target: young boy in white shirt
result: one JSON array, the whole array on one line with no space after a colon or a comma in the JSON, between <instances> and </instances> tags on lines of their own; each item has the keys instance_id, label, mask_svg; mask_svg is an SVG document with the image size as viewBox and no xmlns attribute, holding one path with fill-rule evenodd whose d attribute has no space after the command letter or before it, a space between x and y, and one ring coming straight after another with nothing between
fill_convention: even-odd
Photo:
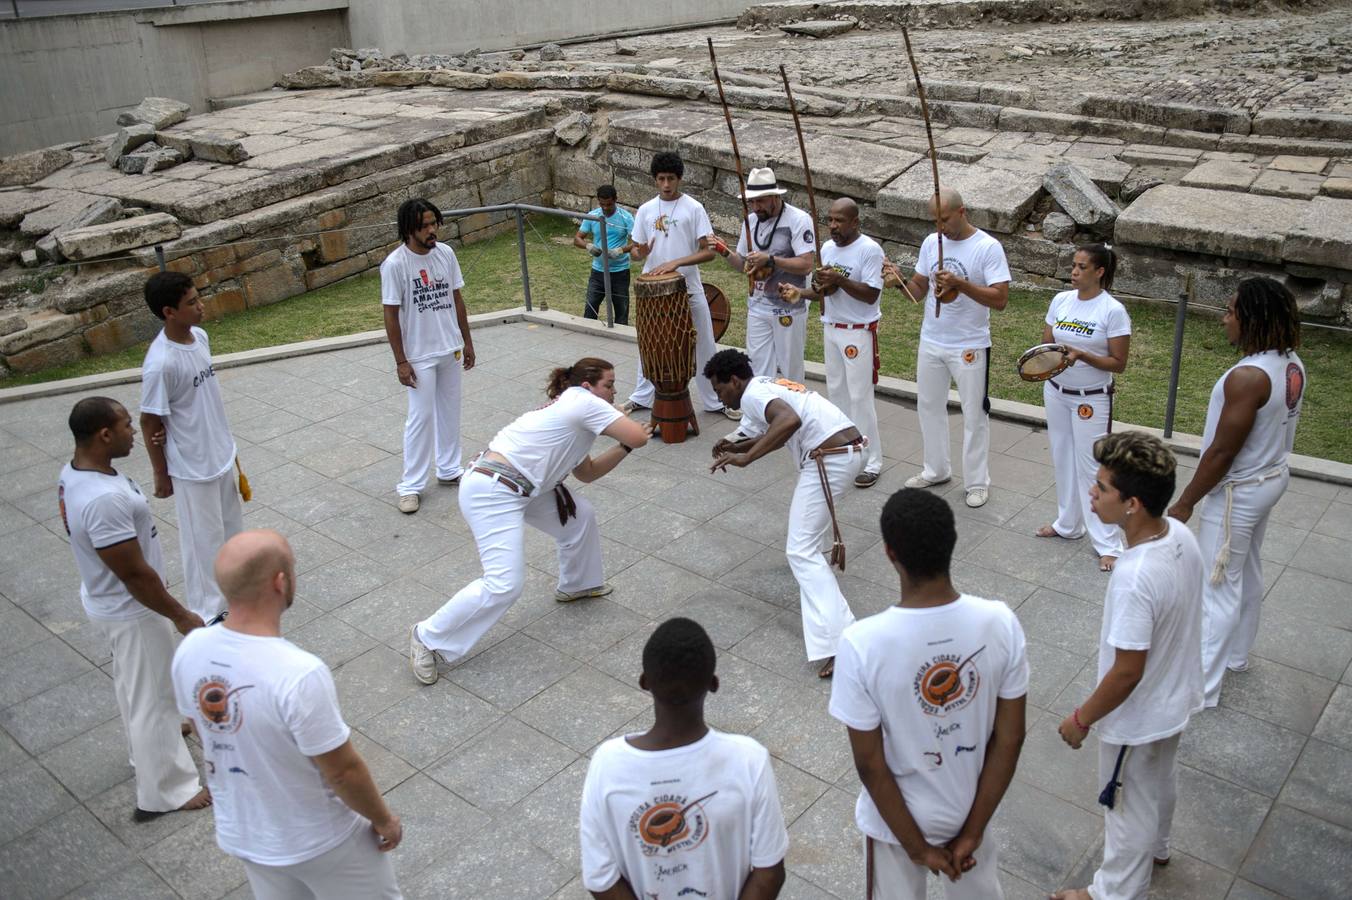
<instances>
[{"instance_id":1,"label":"young boy in white shirt","mask_svg":"<svg viewBox=\"0 0 1352 900\"><path fill-rule=\"evenodd\" d=\"M956 534L953 512L943 497L917 489L902 489L887 500L880 518L885 550L900 578L900 603L847 628L839 646L829 712L846 726L862 788L856 808L856 823L864 834L869 896L881 900L924 900L927 872L948 876L942 887L947 900L1002 898L996 845L987 828L1014 774L1025 733L1025 708L1029 674L1023 631L1014 613L1002 603L959 593L948 575Z\"/></svg>"},{"instance_id":2,"label":"young boy in white shirt","mask_svg":"<svg viewBox=\"0 0 1352 900\"><path fill-rule=\"evenodd\" d=\"M583 788L580 823L583 885L599 900L669 897L775 900L785 881L784 861L788 839L768 750L749 737L721 733L706 726L703 713L706 694L719 690L714 647L703 627L691 620L675 617L658 626L644 648L639 686L653 695L655 720L649 732L610 739L595 750Z\"/></svg>"},{"instance_id":3,"label":"young boy in white shirt","mask_svg":"<svg viewBox=\"0 0 1352 900\"><path fill-rule=\"evenodd\" d=\"M154 497L174 497L188 606L206 622L219 615L225 604L213 572L214 557L224 542L243 528L236 460L236 446L228 422L206 332L198 326L204 318L204 307L190 278L180 272L158 272L145 284L145 299L152 313L164 322L164 328L151 343L143 363L140 423L154 474Z\"/></svg>"},{"instance_id":4,"label":"young boy in white shirt","mask_svg":"<svg viewBox=\"0 0 1352 900\"><path fill-rule=\"evenodd\" d=\"M1058 733L1069 746L1078 750L1094 725L1099 725L1099 776L1106 786L1099 802L1106 806L1104 858L1089 888L1066 890L1053 896L1059 900L1135 900L1148 895L1152 866L1168 864L1171 825L1176 798L1178 744L1191 715L1203 708L1202 635L1203 562L1196 538L1183 523L1163 515L1175 487L1175 458L1159 439L1140 432L1120 432L1100 438L1093 449L1100 466L1091 494L1093 511L1102 521L1122 527L1127 548L1112 570L1105 600L1098 662L1099 682L1092 694L1061 723Z\"/></svg>"}]
</instances>

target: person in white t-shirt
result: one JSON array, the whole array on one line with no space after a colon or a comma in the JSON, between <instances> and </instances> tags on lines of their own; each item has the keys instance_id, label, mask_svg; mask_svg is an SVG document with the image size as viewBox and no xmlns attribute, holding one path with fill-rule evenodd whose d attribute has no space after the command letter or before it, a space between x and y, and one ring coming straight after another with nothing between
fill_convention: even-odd
<instances>
[{"instance_id":1,"label":"person in white t-shirt","mask_svg":"<svg viewBox=\"0 0 1352 900\"><path fill-rule=\"evenodd\" d=\"M829 679L840 634L855 619L830 565L834 563L844 570L845 548L833 506L861 469L866 441L852 422L832 403L799 383L754 376L749 357L739 350L727 349L715 354L704 370L726 406L743 410L739 429L714 445L711 472L746 466L782 446L787 448L799 473L789 512L786 557L799 587L805 649L809 661L822 661L818 674ZM828 537L832 539L830 564L821 554Z\"/></svg>"},{"instance_id":2,"label":"person in white t-shirt","mask_svg":"<svg viewBox=\"0 0 1352 900\"><path fill-rule=\"evenodd\" d=\"M735 251L716 239L715 248L732 267L747 274L750 280L747 307L747 354L751 358L753 370L758 376L781 377L800 382L804 379L804 356L808 311L807 303L800 299L784 299L781 286L805 287L813 265L816 234L810 214L783 201L787 190L779 185L772 168L753 168L747 177L745 195L751 210L750 220L743 224Z\"/></svg>"},{"instance_id":3,"label":"person in white t-shirt","mask_svg":"<svg viewBox=\"0 0 1352 900\"><path fill-rule=\"evenodd\" d=\"M560 575L555 600L562 603L608 595L613 589L604 582L599 526L591 503L584 497L574 497L562 483L570 473L582 483L594 482L615 468L632 450L647 443L653 426L628 419L614 404L614 367L605 360L586 356L570 366L553 369L545 389L551 403L524 414L498 432L481 455L475 457L459 491L459 507L474 536L484 574L459 591L437 611L411 628L410 663L416 679L430 685L438 681L437 653L450 663L462 658L522 594L526 571L524 551L525 524L529 524L556 540ZM609 436L619 443L594 457L589 454L597 435Z\"/></svg>"},{"instance_id":4,"label":"person in white t-shirt","mask_svg":"<svg viewBox=\"0 0 1352 900\"><path fill-rule=\"evenodd\" d=\"M882 456L874 388L879 374L878 333L881 311L883 249L874 241L860 232L858 206L851 198L840 198L832 204L828 216L832 238L821 249L822 268L816 273L817 290L781 286L781 295L789 299L796 294L822 302L822 314L824 355L829 397L861 430L868 439L864 467L855 480L855 487L866 488L875 485L881 472Z\"/></svg>"},{"instance_id":5,"label":"person in white t-shirt","mask_svg":"<svg viewBox=\"0 0 1352 900\"><path fill-rule=\"evenodd\" d=\"M1210 396L1199 463L1192 479L1168 514L1185 523L1205 497L1198 538L1209 571L1203 590L1203 660L1207 706L1217 706L1225 671L1241 673L1248 669L1248 655L1256 639L1265 587L1261 551L1269 516L1290 482L1289 461L1306 391L1306 369L1296 351L1300 343L1300 313L1293 294L1284 285L1268 277L1242 279L1221 321L1228 341L1245 355L1218 379Z\"/></svg>"},{"instance_id":6,"label":"person in white t-shirt","mask_svg":"<svg viewBox=\"0 0 1352 900\"><path fill-rule=\"evenodd\" d=\"M970 224L962 197L952 188L941 189L939 209L931 199L930 212L937 220L942 237L943 267L938 266L938 234L930 234L921 245L916 270L904 290L914 297L925 296L924 315L917 357L917 408L923 441L924 469L906 481L906 487L923 488L948 482L952 477L947 411L950 380L956 382L964 421L963 474L967 506L976 508L987 503L989 491L989 418L990 310L1003 310L1008 302L1010 275L1007 260L999 241ZM896 278L902 275L890 261L885 268Z\"/></svg>"},{"instance_id":7,"label":"person in white t-shirt","mask_svg":"<svg viewBox=\"0 0 1352 900\"><path fill-rule=\"evenodd\" d=\"M164 584L162 557L156 526L147 501L136 482L114 469L113 462L130 454L135 434L128 411L118 402L105 397L87 397L74 404L68 422L76 443L72 460L62 469L58 485L58 506L80 576L82 605L92 625L109 643L113 660L112 682L136 777L135 821L144 822L170 811L201 809L211 804L210 794L202 787L180 729L169 675L176 630L183 635L201 627L204 621L170 595Z\"/></svg>"},{"instance_id":8,"label":"person in white t-shirt","mask_svg":"<svg viewBox=\"0 0 1352 900\"><path fill-rule=\"evenodd\" d=\"M404 434L404 467L397 489L399 511L408 514L417 512L434 458L438 483L457 486L462 474L460 440L461 374L475 366L475 355L461 289L465 283L454 250L438 241L438 228L444 223L440 210L427 199L417 198L403 202L396 217L401 244L380 265L382 308L387 339L393 353L398 381L408 388L408 410Z\"/></svg>"},{"instance_id":9,"label":"person in white t-shirt","mask_svg":"<svg viewBox=\"0 0 1352 900\"><path fill-rule=\"evenodd\" d=\"M600 900L670 897L775 900L785 881L784 859L789 842L768 750L752 738L711 730L704 721L704 698L719 687L714 646L701 625L687 618L673 618L660 624L644 646L639 686L653 696L654 724L647 732L612 738L596 749L589 766L581 797L580 832L583 886Z\"/></svg>"},{"instance_id":10,"label":"person in white t-shirt","mask_svg":"<svg viewBox=\"0 0 1352 900\"><path fill-rule=\"evenodd\" d=\"M1113 375L1125 371L1130 347L1131 322L1125 307L1109 293L1117 263L1115 252L1106 244L1081 245L1073 255L1070 278L1074 290L1057 293L1051 301L1045 320L1042 343L1058 343L1066 348L1070 366L1043 386L1049 444L1055 473L1058 508L1057 519L1036 531L1037 537L1079 539L1088 531L1101 571L1110 571L1123 546L1120 529L1089 513L1089 489L1093 485L1098 467L1094 459L1094 445L1098 438L1111 431L1115 389Z\"/></svg>"},{"instance_id":11,"label":"person in white t-shirt","mask_svg":"<svg viewBox=\"0 0 1352 900\"><path fill-rule=\"evenodd\" d=\"M1065 890L1053 896L1065 900L1141 900L1148 894L1153 865L1166 865L1170 857L1169 842L1177 788L1176 762L1180 738L1192 714L1204 708L1201 651L1203 559L1196 539L1183 523L1163 516L1175 485L1176 460L1162 441L1139 431L1106 435L1094 445L1099 467L1093 492L1093 513L1124 530L1126 549L1113 570L1106 593L1099 648L1097 688L1058 727L1063 741L1078 750L1094 725L1098 725L1100 779L1106 786L1098 801L1106 807L1103 861L1088 889Z\"/></svg>"},{"instance_id":12,"label":"person in white t-shirt","mask_svg":"<svg viewBox=\"0 0 1352 900\"><path fill-rule=\"evenodd\" d=\"M705 363L716 352L712 321L698 266L715 258L710 241L714 228L703 206L680 190L685 164L675 152L661 152L654 155L650 168L659 194L641 206L635 214L630 246L631 256L642 261L644 274L667 274L679 272L685 277L689 307L696 334L695 363L695 385L701 409L706 412L719 412L736 421L740 414L721 405L708 380L702 374ZM621 408L625 413L653 407L656 386L644 376L640 359L635 389Z\"/></svg>"},{"instance_id":13,"label":"person in white t-shirt","mask_svg":"<svg viewBox=\"0 0 1352 900\"><path fill-rule=\"evenodd\" d=\"M199 734L214 800L217 844L226 854L241 859L256 900L319 898L338 900L398 900L401 896L388 854L402 839L401 821L387 807L342 717L332 676L323 661L281 637L281 618L293 601L296 587L294 554L285 538L272 530L243 531L225 544L216 561L217 577L229 601L228 619L193 632L181 643L173 659L173 688L179 710L192 719Z\"/></svg>"},{"instance_id":14,"label":"person in white t-shirt","mask_svg":"<svg viewBox=\"0 0 1352 900\"><path fill-rule=\"evenodd\" d=\"M243 529L236 456L236 444L230 430L206 332L198 326L205 316L203 306L191 279L180 272L159 272L149 278L143 290L148 307L165 325L150 345L143 363L140 420L154 476L154 497L174 497L188 607L207 621L224 609L224 601L211 569L217 551L228 538Z\"/></svg>"},{"instance_id":15,"label":"person in white t-shirt","mask_svg":"<svg viewBox=\"0 0 1352 900\"><path fill-rule=\"evenodd\" d=\"M861 787L855 813L856 824L864 834L869 896L883 900L922 900L926 895L926 872L945 875L944 894L949 900L1002 898L997 848L988 826L1014 775L1025 733L1025 712L1029 675L1024 633L1016 616L1005 604L960 593L950 580L950 564L957 537L953 511L942 496L906 488L889 497L880 517L886 555L900 577L900 603L849 627L841 641L828 711L846 726Z\"/></svg>"}]
</instances>

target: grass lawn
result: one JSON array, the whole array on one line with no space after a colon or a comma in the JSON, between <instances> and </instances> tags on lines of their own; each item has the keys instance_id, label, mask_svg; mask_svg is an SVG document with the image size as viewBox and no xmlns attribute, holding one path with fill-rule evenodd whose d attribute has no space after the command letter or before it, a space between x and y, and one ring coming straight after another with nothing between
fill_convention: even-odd
<instances>
[{"instance_id":1,"label":"grass lawn","mask_svg":"<svg viewBox=\"0 0 1352 900\"><path fill-rule=\"evenodd\" d=\"M205 324L216 354L381 328L378 274L374 271L261 309L252 310ZM1311 374L1295 447L1298 453L1352 463L1352 442L1346 433L1352 420L1352 394L1335 386L1352 384L1352 335L1307 327L1301 354ZM1134 328L1129 368L1119 378L1114 410L1116 419L1161 428L1166 404L1175 313L1174 305L1127 301ZM538 217L527 230L533 303L577 315L582 313L590 258L571 246L572 225L563 219ZM1212 384L1237 358L1213 313L1202 312L1188 316L1174 430L1200 435ZM1042 388L1018 380L1014 362L1025 349L1039 342L1050 292L1014 290L1007 310L993 315L992 396L1041 404ZM458 250L467 284L463 294L472 314L524 305L514 233ZM921 324L919 310L895 290L885 293L881 336L882 373L913 380L915 351ZM140 366L145 350L144 344L107 356L92 358L37 373L0 380L0 388ZM745 345L744 278L717 259L702 268L704 279L717 285L731 298L734 314L723 342ZM808 329L807 358L822 360L821 325L813 319Z\"/></svg>"}]
</instances>

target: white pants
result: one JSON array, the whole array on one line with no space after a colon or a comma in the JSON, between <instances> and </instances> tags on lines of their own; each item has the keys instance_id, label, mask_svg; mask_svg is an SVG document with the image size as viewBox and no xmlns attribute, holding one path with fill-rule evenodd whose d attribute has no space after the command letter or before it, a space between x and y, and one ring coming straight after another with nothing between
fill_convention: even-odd
<instances>
[{"instance_id":1,"label":"white pants","mask_svg":"<svg viewBox=\"0 0 1352 900\"><path fill-rule=\"evenodd\" d=\"M200 482L172 479L187 602L189 609L208 621L226 608L226 602L215 579L214 565L217 554L226 540L243 530L242 511L238 486L238 476L233 466L216 479Z\"/></svg>"},{"instance_id":2,"label":"white pants","mask_svg":"<svg viewBox=\"0 0 1352 900\"><path fill-rule=\"evenodd\" d=\"M1123 535L1119 526L1106 524L1090 510L1089 488L1095 482L1098 466L1092 454L1095 441L1109 432L1111 425L1112 397L1107 394L1080 396L1065 393L1049 383L1044 383L1044 406L1047 419L1047 430L1056 482L1058 516L1051 526L1063 538L1076 539L1088 532L1095 552L1100 556L1120 557L1124 551Z\"/></svg>"},{"instance_id":3,"label":"white pants","mask_svg":"<svg viewBox=\"0 0 1352 900\"><path fill-rule=\"evenodd\" d=\"M202 790L198 774L180 730L182 718L177 709L170 669L175 647L175 633L170 621L154 612L132 619L113 621L90 619L109 642L112 652L114 693L128 739L131 761L135 769L137 807L148 812L163 812L177 809Z\"/></svg>"},{"instance_id":4,"label":"white pants","mask_svg":"<svg viewBox=\"0 0 1352 900\"><path fill-rule=\"evenodd\" d=\"M900 845L865 837L866 868L866 897L870 900L926 900L928 869L911 861ZM973 857L977 864L954 883L945 875L938 875L946 900L1000 900L1004 897L998 874L998 849L988 828Z\"/></svg>"},{"instance_id":5,"label":"white pants","mask_svg":"<svg viewBox=\"0 0 1352 900\"><path fill-rule=\"evenodd\" d=\"M799 585L802 622L807 658L811 661L834 657L842 631L856 620L841 591L833 570L822 550L831 544L831 518L815 461L809 460L802 465L790 507L786 554L791 569ZM860 471L864 457L858 447L848 453L828 455L825 459L831 491L836 503Z\"/></svg>"},{"instance_id":6,"label":"white pants","mask_svg":"<svg viewBox=\"0 0 1352 900\"><path fill-rule=\"evenodd\" d=\"M1204 564L1202 657L1207 707L1217 706L1225 667L1244 665L1256 638L1264 589L1261 556L1261 547L1270 512L1285 491L1289 481L1289 469L1260 483L1238 484L1234 487L1230 513L1229 559L1219 584L1213 584L1210 577L1215 560L1225 538L1225 500L1223 491L1207 496L1203 507L1198 541Z\"/></svg>"},{"instance_id":7,"label":"white pants","mask_svg":"<svg viewBox=\"0 0 1352 900\"><path fill-rule=\"evenodd\" d=\"M419 640L451 662L465 655L521 595L525 582L524 525L528 523L554 538L558 546L559 590L571 593L597 587L604 583L600 536L593 506L586 498L575 493L576 515L560 526L554 491L537 489L535 496L526 499L498 481L495 477L472 471L463 478L458 499L461 510L475 538L484 573L482 577L467 585L431 616L417 625Z\"/></svg>"},{"instance_id":8,"label":"white pants","mask_svg":"<svg viewBox=\"0 0 1352 900\"><path fill-rule=\"evenodd\" d=\"M368 826L364 825L339 846L309 860L286 866L269 866L242 860L255 900L382 900L401 900L402 895L397 884L390 854L379 852L376 837Z\"/></svg>"},{"instance_id":9,"label":"white pants","mask_svg":"<svg viewBox=\"0 0 1352 900\"><path fill-rule=\"evenodd\" d=\"M789 324L785 325L781 317L748 311L746 340L748 353L755 376L782 377L802 384L805 376L804 354L807 330L807 312L785 317L789 319Z\"/></svg>"},{"instance_id":10,"label":"white pants","mask_svg":"<svg viewBox=\"0 0 1352 900\"><path fill-rule=\"evenodd\" d=\"M922 476L929 481L942 481L952 476L947 415L950 378L957 384L964 424L963 457L965 489L988 487L989 414L986 392L989 348L956 349L941 347L922 340L918 345L917 368L917 410L922 434L924 465Z\"/></svg>"},{"instance_id":11,"label":"white pants","mask_svg":"<svg viewBox=\"0 0 1352 900\"><path fill-rule=\"evenodd\" d=\"M856 426L869 441L865 449L863 472L875 474L881 473L882 455L873 379L875 333L866 329L838 328L826 322L823 327L823 343L828 395L831 400Z\"/></svg>"},{"instance_id":12,"label":"white pants","mask_svg":"<svg viewBox=\"0 0 1352 900\"><path fill-rule=\"evenodd\" d=\"M719 411L724 407L713 388L710 380L704 376L703 371L706 363L716 350L711 317L706 296L702 290L698 293L689 295L688 300L696 335L695 368L694 386L699 399L695 406L706 411ZM628 400L638 406L652 408L656 390L655 384L645 378L641 358L638 367L635 389ZM645 302L640 299L637 303Z\"/></svg>"},{"instance_id":13,"label":"white pants","mask_svg":"<svg viewBox=\"0 0 1352 900\"><path fill-rule=\"evenodd\" d=\"M463 370L462 353L458 351L449 355L412 363L417 387L408 389L408 412L404 435L404 470L396 491L401 496L421 493L428 481L428 471L435 455L437 478L453 479L462 473L460 439L461 383Z\"/></svg>"},{"instance_id":14,"label":"white pants","mask_svg":"<svg viewBox=\"0 0 1352 900\"><path fill-rule=\"evenodd\" d=\"M1177 788L1177 756L1180 734L1162 740L1129 748L1118 778L1122 785L1117 791L1114 808L1105 810L1105 835L1104 858L1089 887L1089 893L1096 900L1144 900L1148 893L1154 858L1166 859L1170 856L1169 842ZM1099 750L1100 783L1105 786L1111 778L1121 746L1102 741Z\"/></svg>"}]
</instances>

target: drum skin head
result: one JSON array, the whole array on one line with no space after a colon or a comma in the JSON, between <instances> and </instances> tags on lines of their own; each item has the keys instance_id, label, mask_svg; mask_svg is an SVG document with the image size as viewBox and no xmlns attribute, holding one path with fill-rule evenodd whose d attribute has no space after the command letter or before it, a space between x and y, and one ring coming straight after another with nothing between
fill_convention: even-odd
<instances>
[{"instance_id":1,"label":"drum skin head","mask_svg":"<svg viewBox=\"0 0 1352 900\"><path fill-rule=\"evenodd\" d=\"M1018 374L1022 380L1030 382L1041 382L1049 380L1064 371L1069 365L1068 355L1064 346L1054 343L1037 345L1022 354L1017 364Z\"/></svg>"}]
</instances>

